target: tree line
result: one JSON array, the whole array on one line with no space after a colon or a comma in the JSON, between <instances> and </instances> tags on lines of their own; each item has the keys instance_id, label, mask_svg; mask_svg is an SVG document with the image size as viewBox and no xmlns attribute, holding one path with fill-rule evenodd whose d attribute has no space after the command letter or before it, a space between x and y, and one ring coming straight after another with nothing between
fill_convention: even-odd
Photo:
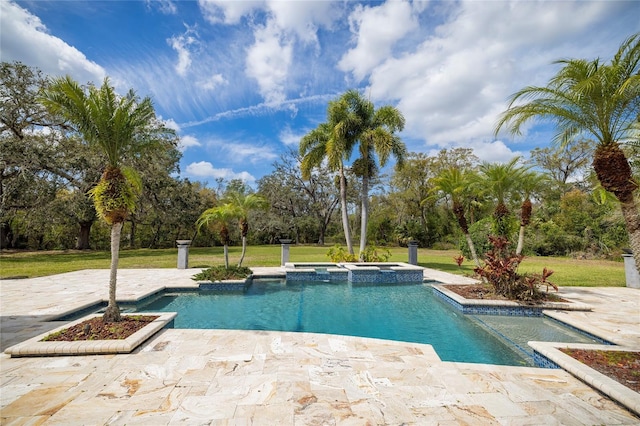
<instances>
[{"instance_id":1,"label":"tree line","mask_svg":"<svg viewBox=\"0 0 640 426\"><path fill-rule=\"evenodd\" d=\"M469 259L478 259L488 248L488 235L503 235L511 240L518 253L549 255L617 256L622 248L631 245L637 218L637 179L640 168L637 132L640 103L638 77L638 36L629 39L609 64L591 61L567 61L547 87L527 88L515 94L497 126L517 133L525 122L539 116L555 120L559 131L556 145L532 150L527 158L515 158L506 163L483 163L467 148L445 149L434 155L407 151L397 134L404 126L404 118L393 106L376 107L356 91L349 91L328 104L327 120L303 138L298 150L286 152L273 164L273 171L251 188L239 181L217 181L214 188L179 177L179 137L154 116L137 138L149 147L143 157L134 154L122 156L122 168L136 170L140 184L137 206L122 220L124 247L174 247L176 239L193 239L196 246L224 245L242 242L272 244L284 238L307 244L345 244L353 255L352 238L360 238L360 254L367 245L405 245L413 239L426 248L459 248ZM1 64L0 191L0 243L3 248L36 249L105 249L110 247L110 227L101 222L90 196L102 178L109 154L86 142L87 136L44 105L41 94L49 88L53 80L22 63ZM217 227L196 226L200 214L235 196L247 197L253 193L266 201L266 211L246 211L242 227L231 227L223 237ZM622 116L596 127L584 125L597 109ZM384 170L385 163L392 157L397 160L394 169Z\"/></svg>"}]
</instances>

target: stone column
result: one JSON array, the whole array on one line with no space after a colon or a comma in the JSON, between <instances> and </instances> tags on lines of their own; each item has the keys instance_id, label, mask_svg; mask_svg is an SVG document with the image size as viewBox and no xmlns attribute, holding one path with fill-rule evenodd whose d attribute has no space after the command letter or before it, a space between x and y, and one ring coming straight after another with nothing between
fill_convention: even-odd
<instances>
[{"instance_id":1,"label":"stone column","mask_svg":"<svg viewBox=\"0 0 640 426\"><path fill-rule=\"evenodd\" d=\"M640 276L636 268L635 260L632 254L628 253L623 253L622 255L624 262L626 282L626 286L632 288L636 288L640 289Z\"/></svg>"},{"instance_id":2,"label":"stone column","mask_svg":"<svg viewBox=\"0 0 640 426\"><path fill-rule=\"evenodd\" d=\"M178 253L177 268L180 269L188 269L188 254L190 245L193 240L176 240L177 245L178 249Z\"/></svg>"},{"instance_id":3,"label":"stone column","mask_svg":"<svg viewBox=\"0 0 640 426\"><path fill-rule=\"evenodd\" d=\"M410 241L408 245L408 263L412 265L417 265L418 263L418 242L416 241Z\"/></svg>"},{"instance_id":4,"label":"stone column","mask_svg":"<svg viewBox=\"0 0 640 426\"><path fill-rule=\"evenodd\" d=\"M285 266L285 263L289 262L289 251L292 240L288 239L282 239L280 240L281 246L281 266Z\"/></svg>"}]
</instances>

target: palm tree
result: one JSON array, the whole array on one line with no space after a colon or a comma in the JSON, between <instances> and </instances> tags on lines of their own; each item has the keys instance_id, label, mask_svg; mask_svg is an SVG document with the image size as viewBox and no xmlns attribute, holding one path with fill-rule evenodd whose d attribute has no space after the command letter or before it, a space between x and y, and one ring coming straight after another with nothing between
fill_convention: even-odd
<instances>
[{"instance_id":1,"label":"palm tree","mask_svg":"<svg viewBox=\"0 0 640 426\"><path fill-rule=\"evenodd\" d=\"M246 239L249 227L248 220L248 216L250 211L258 209L265 209L269 206L267 200L261 196L253 193L246 195L240 192L234 191L226 194L223 200L238 220L242 239L242 253L237 267L241 267L246 251Z\"/></svg>"},{"instance_id":2,"label":"palm tree","mask_svg":"<svg viewBox=\"0 0 640 426\"><path fill-rule=\"evenodd\" d=\"M386 105L376 110L372 102L365 99L357 90L349 90L341 97L358 119L353 121L352 126L348 131L354 141L358 141L360 156L353 166L354 171L362 180L361 211L361 229L359 253L360 261L363 261L367 240L367 234L369 198L369 181L377 172L376 156L378 157L380 166L384 167L391 156L396 158L397 167L402 167L407 154L406 146L395 133L404 130L405 120L401 112L394 107Z\"/></svg>"},{"instance_id":3,"label":"palm tree","mask_svg":"<svg viewBox=\"0 0 640 426\"><path fill-rule=\"evenodd\" d=\"M302 157L301 168L303 179L309 179L313 168L320 166L326 160L329 171L338 171L340 194L342 225L349 254L354 254L349 223L347 203L347 185L344 162L349 159L356 141L349 130L357 125L358 117L350 110L347 102L342 97L328 103L327 112L327 122L321 124L302 138L300 143L299 152Z\"/></svg>"},{"instance_id":4,"label":"palm tree","mask_svg":"<svg viewBox=\"0 0 640 426\"><path fill-rule=\"evenodd\" d=\"M487 192L493 196L497 203L493 215L495 223L496 234L500 236L508 237L508 226L507 219L510 212L506 204L507 199L515 190L526 168L516 165L521 158L517 157L506 163L489 163L485 162L480 165L480 176L482 184Z\"/></svg>"},{"instance_id":5,"label":"palm tree","mask_svg":"<svg viewBox=\"0 0 640 426\"><path fill-rule=\"evenodd\" d=\"M450 167L441 171L436 177L432 178L433 187L431 191L435 193L441 192L447 195L451 198L453 212L464 235L472 257L477 267L480 267L479 259L469 232L468 223L465 214L465 206L470 200L478 179L475 173L454 167Z\"/></svg>"},{"instance_id":6,"label":"palm tree","mask_svg":"<svg viewBox=\"0 0 640 426\"><path fill-rule=\"evenodd\" d=\"M236 207L229 203L219 206L213 207L204 211L197 220L196 224L198 231L204 226L206 226L213 230L217 230L223 245L225 268L229 269L229 264L228 247L230 243L229 222L231 220L237 218L237 211Z\"/></svg>"},{"instance_id":7,"label":"palm tree","mask_svg":"<svg viewBox=\"0 0 640 426\"><path fill-rule=\"evenodd\" d=\"M83 137L88 144L100 147L107 157L107 165L98 184L91 191L96 210L111 227L111 262L109 286L109 301L103 317L104 322L119 321L121 317L116 301L116 286L120 239L123 224L129 213L134 209L141 182L134 171L120 167L123 159L141 151L148 141L143 135L155 118L155 112L150 98L139 99L131 89L126 96L117 96L107 77L100 88L89 86L86 90L68 76L54 79L50 87L43 92L41 101L51 112L60 116L74 127Z\"/></svg>"},{"instance_id":8,"label":"palm tree","mask_svg":"<svg viewBox=\"0 0 640 426\"><path fill-rule=\"evenodd\" d=\"M517 184L517 190L521 195L522 198L520 220L520 226L516 255L520 255L523 249L524 243L525 229L530 223L532 211L532 207L531 196L542 189L543 185L549 181L547 177L543 174L528 170L521 174L519 181Z\"/></svg>"},{"instance_id":9,"label":"palm tree","mask_svg":"<svg viewBox=\"0 0 640 426\"><path fill-rule=\"evenodd\" d=\"M500 117L495 130L495 135L506 125L511 134L519 134L522 126L533 119L548 119L555 122L558 132L555 139L564 145L577 137L587 133L595 137L597 145L594 153L592 165L603 188L614 194L620 203L637 269L640 273L640 216L633 196L638 184L634 178L628 161L619 143L629 140L637 140L640 128L638 124L640 113L640 32L626 39L608 64L599 60L570 59L557 61L562 67L545 87L525 87L511 96L508 108Z\"/></svg>"}]
</instances>

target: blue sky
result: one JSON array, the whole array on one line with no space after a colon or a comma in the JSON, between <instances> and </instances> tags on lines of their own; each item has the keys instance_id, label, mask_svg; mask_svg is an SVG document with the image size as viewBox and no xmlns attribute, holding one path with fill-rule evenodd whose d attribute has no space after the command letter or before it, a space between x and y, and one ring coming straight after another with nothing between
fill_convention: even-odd
<instances>
[{"instance_id":1,"label":"blue sky","mask_svg":"<svg viewBox=\"0 0 640 426\"><path fill-rule=\"evenodd\" d=\"M443 148L470 147L484 161L505 161L549 144L554 130L544 124L528 126L524 135L514 139L505 134L494 139L492 129L510 94L527 85L544 85L558 67L551 62L564 58L600 58L608 60L624 39L640 30L640 1L399 1L373 2L345 1L233 1L211 0L189 1L16 1L0 0L0 60L18 60L52 75L68 74L79 81L100 84L107 75L121 94L133 87L139 95L152 97L158 115L181 136L181 176L200 181L240 178L251 184L272 170L272 165L287 148L296 148L301 136L325 120L326 103L352 87L361 90L377 105L396 105L408 122L401 136L411 152L434 153Z\"/></svg>"}]
</instances>

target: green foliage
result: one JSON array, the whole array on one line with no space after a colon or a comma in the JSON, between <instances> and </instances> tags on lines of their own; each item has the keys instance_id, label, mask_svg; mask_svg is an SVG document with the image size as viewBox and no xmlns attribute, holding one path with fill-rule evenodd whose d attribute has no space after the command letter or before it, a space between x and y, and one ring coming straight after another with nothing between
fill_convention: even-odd
<instances>
[{"instance_id":1,"label":"green foliage","mask_svg":"<svg viewBox=\"0 0 640 426\"><path fill-rule=\"evenodd\" d=\"M359 259L355 255L351 254L344 248L337 244L329 249L326 255L330 258L332 262L336 263L351 262L355 262Z\"/></svg>"},{"instance_id":2,"label":"green foliage","mask_svg":"<svg viewBox=\"0 0 640 426\"><path fill-rule=\"evenodd\" d=\"M489 236L492 235L493 231L494 222L491 217L487 217L476 222L469 227L469 234L474 244L475 249L478 256L480 258L488 251L491 249L491 245L489 241ZM469 247L464 236L460 236L458 243L458 248L468 260L472 258Z\"/></svg>"},{"instance_id":3,"label":"green foliage","mask_svg":"<svg viewBox=\"0 0 640 426\"><path fill-rule=\"evenodd\" d=\"M506 297L512 299L523 301L537 301L544 298L545 294L540 290L540 286L552 287L557 291L558 287L547 279L553 274L553 271L544 268L542 274L518 274L518 267L525 256L515 254L509 247L509 243L506 238L498 236L491 236L489 239L493 248L485 254L485 264L481 267L476 267L474 270L477 274L486 279L489 284L493 286L495 293Z\"/></svg>"},{"instance_id":4,"label":"green foliage","mask_svg":"<svg viewBox=\"0 0 640 426\"><path fill-rule=\"evenodd\" d=\"M379 248L370 244L361 254L360 258L365 262L386 262L391 256L390 250L386 248ZM356 262L360 259L355 255L349 254L347 250L339 245L336 245L329 249L326 255L330 258L332 262L338 263L351 262Z\"/></svg>"},{"instance_id":5,"label":"green foliage","mask_svg":"<svg viewBox=\"0 0 640 426\"><path fill-rule=\"evenodd\" d=\"M379 248L369 244L361 254L361 258L366 262L387 262L391 256L391 252L386 248Z\"/></svg>"},{"instance_id":6,"label":"green foliage","mask_svg":"<svg viewBox=\"0 0 640 426\"><path fill-rule=\"evenodd\" d=\"M221 265L217 266L214 266L194 275L191 279L198 281L213 281L211 282L226 280L236 280L245 279L251 275L252 273L251 269L247 267L237 266L230 266L227 268Z\"/></svg>"},{"instance_id":7,"label":"green foliage","mask_svg":"<svg viewBox=\"0 0 640 426\"><path fill-rule=\"evenodd\" d=\"M118 169L108 168L102 178L97 185L88 192L89 196L93 199L96 210L101 217L103 217L108 224L123 222L131 211L135 210L136 202L141 190L141 182L139 176L131 169Z\"/></svg>"}]
</instances>

